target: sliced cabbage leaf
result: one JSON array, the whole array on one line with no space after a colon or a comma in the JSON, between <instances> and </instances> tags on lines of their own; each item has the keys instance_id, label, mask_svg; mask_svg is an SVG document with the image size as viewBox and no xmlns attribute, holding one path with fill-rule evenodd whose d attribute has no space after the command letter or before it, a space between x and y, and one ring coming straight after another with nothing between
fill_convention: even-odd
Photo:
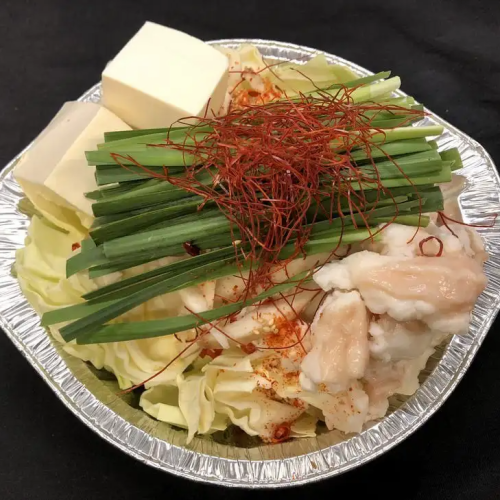
<instances>
[{"instance_id":1,"label":"sliced cabbage leaf","mask_svg":"<svg viewBox=\"0 0 500 500\"><path fill-rule=\"evenodd\" d=\"M28 233L25 243L25 247L16 252L15 270L22 289L28 299L34 308L39 314L68 305L82 302L81 295L96 288L91 280L84 274L76 275L66 280L65 273L66 260L72 251L72 246L75 242L73 234L63 232L50 225L42 218L34 216L28 229Z\"/></svg>"},{"instance_id":2,"label":"sliced cabbage leaf","mask_svg":"<svg viewBox=\"0 0 500 500\"><path fill-rule=\"evenodd\" d=\"M211 392L205 388L206 380L204 376L196 375L191 375L185 378L179 377L183 380L177 380L178 386L170 385L158 385L145 391L141 396L140 405L145 412L159 420L188 430L188 444L193 438L196 433L208 434L218 431L222 431L227 428L228 420L225 415L215 414L213 407L210 403Z\"/></svg>"},{"instance_id":3,"label":"sliced cabbage leaf","mask_svg":"<svg viewBox=\"0 0 500 500\"><path fill-rule=\"evenodd\" d=\"M144 411L153 417L158 420L184 428L188 427L187 422L178 404L179 398L179 388L173 385L158 385L146 391L141 395L140 404Z\"/></svg>"},{"instance_id":4,"label":"sliced cabbage leaf","mask_svg":"<svg viewBox=\"0 0 500 500\"><path fill-rule=\"evenodd\" d=\"M264 439L271 439L277 427L282 424L295 421L303 412L303 409L279 402L269 398L262 392L256 391L251 392L235 391L217 391L217 386L214 394L216 405L215 407L217 412L227 414L233 424L237 425L241 428L248 434L252 436L258 435ZM231 385L235 386L239 381L233 380ZM234 373L230 376L236 377Z\"/></svg>"},{"instance_id":5,"label":"sliced cabbage leaf","mask_svg":"<svg viewBox=\"0 0 500 500\"><path fill-rule=\"evenodd\" d=\"M315 416L304 413L291 425L291 432L290 437L299 438L307 438L316 436L316 427L318 420Z\"/></svg>"},{"instance_id":6,"label":"sliced cabbage leaf","mask_svg":"<svg viewBox=\"0 0 500 500\"><path fill-rule=\"evenodd\" d=\"M179 407L187 422L188 434L187 443L191 442L196 433L204 434L211 431L215 417L215 410L214 406L212 385L214 381L213 377L208 378L202 374L194 374L185 377L181 375L177 377L177 383L179 390Z\"/></svg>"},{"instance_id":7,"label":"sliced cabbage leaf","mask_svg":"<svg viewBox=\"0 0 500 500\"><path fill-rule=\"evenodd\" d=\"M93 222L93 218L80 212L76 212L65 206L61 203L57 203L53 200L47 198L40 194L39 187L28 182L20 182L23 190L39 214L58 227L70 233L76 238L80 235L84 235ZM79 237L78 241L83 238Z\"/></svg>"},{"instance_id":8,"label":"sliced cabbage leaf","mask_svg":"<svg viewBox=\"0 0 500 500\"><path fill-rule=\"evenodd\" d=\"M293 422L303 413L304 409L273 400L267 394L259 385L260 379L254 372L251 362L260 356L259 352L247 356L241 351L239 356L234 352L220 356L211 363L205 366L204 370L208 375L217 369L218 371L213 388L213 395L215 406L215 411L228 416L232 423L238 426L251 436L260 436L264 439L270 439L278 426L284 423Z\"/></svg>"},{"instance_id":9,"label":"sliced cabbage leaf","mask_svg":"<svg viewBox=\"0 0 500 500\"><path fill-rule=\"evenodd\" d=\"M238 49L219 47L219 50L228 56L230 72L228 85L230 92L240 83L245 70L257 73L264 78L268 78L272 83L291 96L303 92L313 91L319 88L326 88L334 84L345 83L355 80L358 76L346 66L338 64L330 64L324 54L318 54L304 64L285 62L277 64L272 64L269 68L263 69L270 65L271 61L266 61L256 46L248 44L242 44Z\"/></svg>"},{"instance_id":10,"label":"sliced cabbage leaf","mask_svg":"<svg viewBox=\"0 0 500 500\"><path fill-rule=\"evenodd\" d=\"M319 54L314 57L304 64L287 63L274 66L272 69L270 78L280 89L285 91L290 95L294 93L314 91L319 88L326 88L334 84L346 83L359 77L347 67L339 64L329 64L324 54Z\"/></svg>"}]
</instances>

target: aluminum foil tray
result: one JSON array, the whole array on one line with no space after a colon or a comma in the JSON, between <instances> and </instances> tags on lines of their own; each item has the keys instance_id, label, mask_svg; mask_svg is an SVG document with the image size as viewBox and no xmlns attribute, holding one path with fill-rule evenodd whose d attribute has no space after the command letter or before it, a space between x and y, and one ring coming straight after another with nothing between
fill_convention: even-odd
<instances>
[{"instance_id":1,"label":"aluminum foil tray","mask_svg":"<svg viewBox=\"0 0 500 500\"><path fill-rule=\"evenodd\" d=\"M22 247L29 221L16 207L22 194L12 175L12 168L23 152L7 165L0 177L0 325L15 345L66 406L82 421L107 441L144 463L164 471L195 480L229 486L240 486L256 488L298 485L337 475L375 458L396 445L420 427L444 402L464 375L494 320L500 305L500 226L479 229L491 257L485 268L490 282L475 307L469 333L465 336L455 337L432 358L422 376L422 386L410 399L393 399L390 414L358 435L349 437L331 431L313 438L276 445L264 445L252 448L240 448L217 443L205 437L196 438L189 446L185 446L185 433L153 419L116 396L116 386L99 379L85 363L68 355L51 339L40 325L38 317L22 294L19 286L11 271L16 249ZM466 188L459 201L466 222L482 221L484 213L500 213L500 180L491 157L478 143L433 113L425 121L429 124L443 124L447 130L438 140L440 148L458 146L465 166L460 173L467 178ZM305 61L319 52L309 48L273 41L239 39L210 42L233 47L241 43L254 43L269 59ZM344 64L361 76L370 75L369 71L341 58L327 54L329 62ZM100 85L98 84L82 96L79 100L97 102L100 98Z\"/></svg>"}]
</instances>

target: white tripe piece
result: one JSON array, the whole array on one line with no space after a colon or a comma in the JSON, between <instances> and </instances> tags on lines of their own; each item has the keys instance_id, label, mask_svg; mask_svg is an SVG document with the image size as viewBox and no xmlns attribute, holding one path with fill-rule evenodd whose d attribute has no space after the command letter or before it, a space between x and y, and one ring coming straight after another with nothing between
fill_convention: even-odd
<instances>
[{"instance_id":1,"label":"white tripe piece","mask_svg":"<svg viewBox=\"0 0 500 500\"><path fill-rule=\"evenodd\" d=\"M306 389L311 387L309 381L315 384L324 383L332 393L345 390L353 379L358 379L363 376L369 356L368 343L368 334L369 314L358 291L344 293L339 291L328 295L317 313L311 326L311 338L312 348L301 364L302 375L301 382Z\"/></svg>"},{"instance_id":2,"label":"white tripe piece","mask_svg":"<svg viewBox=\"0 0 500 500\"><path fill-rule=\"evenodd\" d=\"M488 255L485 250L483 240L474 228L469 226L448 221L446 226L437 226L431 223L427 229L430 235L439 237L443 241L445 254L458 254L462 253L473 258L482 264L488 260ZM451 234L450 229L455 235Z\"/></svg>"},{"instance_id":3,"label":"white tripe piece","mask_svg":"<svg viewBox=\"0 0 500 500\"><path fill-rule=\"evenodd\" d=\"M344 290L358 289L370 312L377 314L387 314L398 321L422 320L432 328L446 333L457 334L467 332L470 314L478 297L486 285L486 278L480 264L471 258L464 255L454 256L443 256L438 258L420 257L409 258L393 256L386 256L363 250L338 262L327 264L317 271L314 276L316 283L326 291L336 288Z\"/></svg>"},{"instance_id":4,"label":"white tripe piece","mask_svg":"<svg viewBox=\"0 0 500 500\"><path fill-rule=\"evenodd\" d=\"M423 240L432 236L438 238L443 244L442 255L466 255L482 262L486 261L487 257L481 237L474 228L451 222L447 222L449 229L445 226L439 226L431 222L426 228L417 228L394 223L386 227L381 233L381 238L379 242L363 244L364 249L373 251L382 255L408 258L422 255L420 244ZM439 241L432 239L422 244L425 255L436 255L440 249ZM455 234L451 233L450 228Z\"/></svg>"},{"instance_id":5,"label":"white tripe piece","mask_svg":"<svg viewBox=\"0 0 500 500\"><path fill-rule=\"evenodd\" d=\"M429 347L433 347L440 343L444 337L442 333L438 332L434 332L424 323L418 320L403 322L398 322L386 314L378 317L374 317L371 322L369 328L370 337L369 344L370 353L373 358L388 362L416 358L422 355Z\"/></svg>"},{"instance_id":6,"label":"white tripe piece","mask_svg":"<svg viewBox=\"0 0 500 500\"><path fill-rule=\"evenodd\" d=\"M389 405L388 398L395 394L412 395L419 388L419 382L418 378L420 373L425 367L430 356L434 353L434 349L430 347L422 352L418 357L411 359L407 359L394 362L386 362L375 359L371 359L364 376L364 388L369 400L369 407L367 420L375 419L384 417L387 411Z\"/></svg>"}]
</instances>

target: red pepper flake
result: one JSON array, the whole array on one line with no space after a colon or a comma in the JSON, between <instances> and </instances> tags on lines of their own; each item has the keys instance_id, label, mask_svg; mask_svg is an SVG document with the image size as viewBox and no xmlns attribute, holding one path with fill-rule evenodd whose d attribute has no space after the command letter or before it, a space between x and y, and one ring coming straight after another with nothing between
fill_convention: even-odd
<instances>
[{"instance_id":1,"label":"red pepper flake","mask_svg":"<svg viewBox=\"0 0 500 500\"><path fill-rule=\"evenodd\" d=\"M261 349L282 350L284 358L289 356L284 352L298 345L299 345L303 339L305 335L303 335L300 326L300 320L298 319L290 320L286 318L276 318L274 324L275 332L277 329L277 333L270 333L264 338L265 346L260 347Z\"/></svg>"},{"instance_id":2,"label":"red pepper flake","mask_svg":"<svg viewBox=\"0 0 500 500\"><path fill-rule=\"evenodd\" d=\"M202 350L200 354L200 357L203 358L207 356L213 359L214 359L220 355L221 355L223 350L221 349L206 349L206 348Z\"/></svg>"},{"instance_id":3,"label":"red pepper flake","mask_svg":"<svg viewBox=\"0 0 500 500\"><path fill-rule=\"evenodd\" d=\"M443 252L444 246L443 242L437 237L433 236L429 236L419 242L419 248L422 255L428 257L441 257ZM427 243L432 240L436 240L439 244L439 248L438 252L434 255L430 255L426 254L423 247Z\"/></svg>"},{"instance_id":4,"label":"red pepper flake","mask_svg":"<svg viewBox=\"0 0 500 500\"><path fill-rule=\"evenodd\" d=\"M257 350L256 346L252 343L247 343L249 344L241 344L240 347L243 352L247 354L251 354L255 352Z\"/></svg>"},{"instance_id":5,"label":"red pepper flake","mask_svg":"<svg viewBox=\"0 0 500 500\"><path fill-rule=\"evenodd\" d=\"M292 371L290 372L283 372L282 375L283 379L288 385L292 385L300 383L299 382L300 371Z\"/></svg>"},{"instance_id":6,"label":"red pepper flake","mask_svg":"<svg viewBox=\"0 0 500 500\"><path fill-rule=\"evenodd\" d=\"M254 90L250 90L249 92L248 90L248 95L251 97L257 97L261 94L259 92Z\"/></svg>"},{"instance_id":7,"label":"red pepper flake","mask_svg":"<svg viewBox=\"0 0 500 500\"><path fill-rule=\"evenodd\" d=\"M289 423L284 423L280 425L279 425L274 432L272 439L273 444L274 443L278 443L282 442L286 440L290 437L291 431L291 427Z\"/></svg>"},{"instance_id":8,"label":"red pepper flake","mask_svg":"<svg viewBox=\"0 0 500 500\"><path fill-rule=\"evenodd\" d=\"M80 243L76 242L72 244L72 251L74 251L80 248L81 248L81 247Z\"/></svg>"},{"instance_id":9,"label":"red pepper flake","mask_svg":"<svg viewBox=\"0 0 500 500\"><path fill-rule=\"evenodd\" d=\"M200 255L201 251L200 248L191 242L186 242L182 245L184 249L189 255L194 256Z\"/></svg>"},{"instance_id":10,"label":"red pepper flake","mask_svg":"<svg viewBox=\"0 0 500 500\"><path fill-rule=\"evenodd\" d=\"M290 401L290 404L296 408L305 409L305 403L302 401L298 399L294 399Z\"/></svg>"}]
</instances>

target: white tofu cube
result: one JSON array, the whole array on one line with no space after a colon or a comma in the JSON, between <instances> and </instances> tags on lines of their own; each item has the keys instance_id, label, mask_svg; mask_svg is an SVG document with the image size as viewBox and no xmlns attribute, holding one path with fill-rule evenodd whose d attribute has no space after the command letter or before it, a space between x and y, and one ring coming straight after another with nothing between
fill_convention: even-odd
<instances>
[{"instance_id":1,"label":"white tofu cube","mask_svg":"<svg viewBox=\"0 0 500 500\"><path fill-rule=\"evenodd\" d=\"M204 116L207 110L217 113L224 101L228 78L228 60L225 55L198 39L179 31L147 21L138 32L106 67L102 75L102 92L103 104L134 128L151 128L168 127L183 117Z\"/></svg>"},{"instance_id":2,"label":"white tofu cube","mask_svg":"<svg viewBox=\"0 0 500 500\"><path fill-rule=\"evenodd\" d=\"M67 102L35 140L33 145L22 157L14 169L14 176L36 208L52 222L62 227L66 224L70 225L89 227L93 219L92 200L87 199L84 194L97 189L95 177L95 167L88 166L84 151L96 149L97 144L103 142L104 131L130 130L129 126L111 112L98 104L85 102Z\"/></svg>"}]
</instances>

